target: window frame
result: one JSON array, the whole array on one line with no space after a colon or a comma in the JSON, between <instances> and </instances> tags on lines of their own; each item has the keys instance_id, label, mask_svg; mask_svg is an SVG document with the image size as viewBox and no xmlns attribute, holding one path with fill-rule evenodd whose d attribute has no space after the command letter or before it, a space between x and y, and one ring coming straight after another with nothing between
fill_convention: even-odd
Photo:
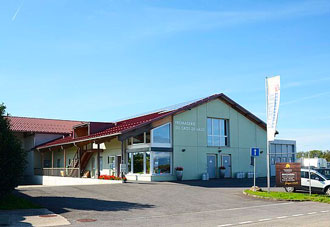
<instances>
[{"instance_id":1,"label":"window frame","mask_svg":"<svg viewBox=\"0 0 330 227\"><path fill-rule=\"evenodd\" d=\"M206 138L208 148L209 147L230 147L229 124L229 119L223 118L221 118L207 117L206 121L207 131L206 129L207 135L207 140ZM214 120L219 120L219 135L215 135L213 134ZM220 121L223 120L225 129L224 132L225 132L225 136L222 136L221 134L221 130L222 132ZM214 137L218 137L219 139L219 145L215 145L214 142ZM211 121L211 135L209 135L209 127L208 122L209 118ZM224 138L225 140L225 145L221 145L221 139ZM209 144L209 137L213 138L212 139L212 144ZM227 140L227 144L226 142Z\"/></svg>"},{"instance_id":2,"label":"window frame","mask_svg":"<svg viewBox=\"0 0 330 227\"><path fill-rule=\"evenodd\" d=\"M272 156L271 159L271 165L275 165L276 163L276 157Z\"/></svg>"},{"instance_id":3,"label":"window frame","mask_svg":"<svg viewBox=\"0 0 330 227\"><path fill-rule=\"evenodd\" d=\"M142 175L155 176L159 176L172 175L173 173L173 152L167 151L157 151L149 150L151 151L136 152L132 151L127 153L127 165L128 163L130 153L132 156L130 162L130 169L127 170L128 174L135 175ZM153 160L155 151L156 152L169 153L170 155L170 173L166 173L160 174L153 173L154 171L154 165ZM143 173L134 173L134 154L137 153L143 153ZM149 173L145 173L147 172L147 170L146 153L150 153L150 164Z\"/></svg>"},{"instance_id":4,"label":"window frame","mask_svg":"<svg viewBox=\"0 0 330 227\"><path fill-rule=\"evenodd\" d=\"M170 122L163 124L154 128L150 131L150 138L151 146L154 147L162 147L171 148L172 146L172 123ZM158 129L158 128L166 126L167 125L169 125L169 139L170 139L169 143L155 143L154 140L154 130Z\"/></svg>"},{"instance_id":5,"label":"window frame","mask_svg":"<svg viewBox=\"0 0 330 227\"><path fill-rule=\"evenodd\" d=\"M103 156L100 156L99 159L99 167L101 172L104 168L103 163L104 165L103 160Z\"/></svg>"},{"instance_id":6,"label":"window frame","mask_svg":"<svg viewBox=\"0 0 330 227\"><path fill-rule=\"evenodd\" d=\"M132 148L135 147L133 148L142 147L146 147L150 146L151 142L151 138L150 137L150 140L148 144L147 141L147 133L149 132L150 136L151 137L151 131L150 133L150 131L146 131L148 132L143 132L143 136L144 138L142 143L135 143L133 142L134 140L133 136L127 139L127 144L128 148Z\"/></svg>"},{"instance_id":7,"label":"window frame","mask_svg":"<svg viewBox=\"0 0 330 227\"><path fill-rule=\"evenodd\" d=\"M147 143L146 142L146 132L136 135L138 136L142 134L143 134L143 142L134 142L134 137L135 137L137 136L133 136L129 139L131 139L131 144L134 145L139 145Z\"/></svg>"},{"instance_id":8,"label":"window frame","mask_svg":"<svg viewBox=\"0 0 330 227\"><path fill-rule=\"evenodd\" d=\"M116 156L112 155L109 155L108 158L108 163L109 169L115 170L116 168ZM111 162L111 158L113 161L114 162Z\"/></svg>"},{"instance_id":9,"label":"window frame","mask_svg":"<svg viewBox=\"0 0 330 227\"><path fill-rule=\"evenodd\" d=\"M57 168L61 168L61 158L58 158L56 162L56 164Z\"/></svg>"},{"instance_id":10,"label":"window frame","mask_svg":"<svg viewBox=\"0 0 330 227\"><path fill-rule=\"evenodd\" d=\"M145 174L145 152L132 152L131 165L131 173L134 174L140 174L142 173L134 173L134 156L138 154L142 153L143 157L142 156L143 161L142 166L143 164L142 169L143 173L142 174Z\"/></svg>"},{"instance_id":11,"label":"window frame","mask_svg":"<svg viewBox=\"0 0 330 227\"><path fill-rule=\"evenodd\" d=\"M325 179L323 177L316 173L312 172L311 173L311 177L310 178L311 180L320 181L325 181ZM318 177L319 179L320 180L316 180L315 177Z\"/></svg>"},{"instance_id":12,"label":"window frame","mask_svg":"<svg viewBox=\"0 0 330 227\"><path fill-rule=\"evenodd\" d=\"M154 151L151 151L150 156L150 171L152 176L165 176L172 175L173 171L173 152ZM164 173L160 174L154 173L154 163L153 163L155 152L160 153L169 153L170 155L170 172L168 173Z\"/></svg>"}]
</instances>

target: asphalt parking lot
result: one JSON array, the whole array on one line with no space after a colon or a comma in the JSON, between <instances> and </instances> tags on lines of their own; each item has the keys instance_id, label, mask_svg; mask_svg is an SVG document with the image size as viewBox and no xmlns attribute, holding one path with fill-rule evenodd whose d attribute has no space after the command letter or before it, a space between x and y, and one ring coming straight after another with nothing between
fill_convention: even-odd
<instances>
[{"instance_id":1,"label":"asphalt parking lot","mask_svg":"<svg viewBox=\"0 0 330 227\"><path fill-rule=\"evenodd\" d=\"M246 186L240 187L240 182L232 181L227 184L220 180L208 181L210 182L192 181L182 183L172 182L160 182L130 183L115 185L60 186L54 187L36 186L30 187L26 186L18 188L19 192L52 211L63 216L73 225L124 226L216 226L257 225L295 226L300 223L300 226L329 226L330 205L310 202L283 202L254 199L245 196L241 193ZM80 222L79 219L90 219L95 222ZM313 218L318 221L313 223Z\"/></svg>"}]
</instances>

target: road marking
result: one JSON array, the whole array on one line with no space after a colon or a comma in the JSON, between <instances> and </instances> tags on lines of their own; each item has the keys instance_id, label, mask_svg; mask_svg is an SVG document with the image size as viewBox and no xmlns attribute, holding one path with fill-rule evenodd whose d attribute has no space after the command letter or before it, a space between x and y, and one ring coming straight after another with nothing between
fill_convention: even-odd
<instances>
[{"instance_id":1,"label":"road marking","mask_svg":"<svg viewBox=\"0 0 330 227\"><path fill-rule=\"evenodd\" d=\"M311 212L306 214L313 215L311 214L316 214L318 212Z\"/></svg>"},{"instance_id":2,"label":"road marking","mask_svg":"<svg viewBox=\"0 0 330 227\"><path fill-rule=\"evenodd\" d=\"M161 218L165 217L178 216L188 214L202 214L214 212L222 212L229 211L250 209L257 208L274 206L278 206L285 205L294 204L294 202L287 202L285 203L276 203L261 205L252 206L242 207L231 208L223 209L218 209L205 211L189 212L185 212L178 214L160 215L147 216L149 217L147 218ZM129 218L125 218L122 220L132 220L143 219L146 217L142 217L142 216L140 217L136 217L132 218L128 217Z\"/></svg>"},{"instance_id":3,"label":"road marking","mask_svg":"<svg viewBox=\"0 0 330 227\"><path fill-rule=\"evenodd\" d=\"M321 211L319 212L325 213L329 212L329 210L323 210L325 211Z\"/></svg>"},{"instance_id":4,"label":"road marking","mask_svg":"<svg viewBox=\"0 0 330 227\"><path fill-rule=\"evenodd\" d=\"M237 223L240 225L252 223L252 221L246 221L242 222Z\"/></svg>"},{"instance_id":5,"label":"road marking","mask_svg":"<svg viewBox=\"0 0 330 227\"><path fill-rule=\"evenodd\" d=\"M287 216L282 216L278 217L275 218L279 219L283 219L289 217Z\"/></svg>"},{"instance_id":6,"label":"road marking","mask_svg":"<svg viewBox=\"0 0 330 227\"><path fill-rule=\"evenodd\" d=\"M235 225L238 225L250 224L256 221L242 221L244 222L240 222ZM271 218L265 218L263 219L259 219L258 222L260 222L269 221L273 219ZM232 226L235 224L225 224L221 225L218 225L218 227L223 227ZM297 217L305 215L300 213L299 214L295 214L291 215L293 217ZM288 216L280 216L275 218L277 218L278 219L282 219L290 217ZM330 210L322 210L324 211L319 211L321 214L321 212L324 213L330 212ZM306 214L310 215L318 213L319 212L310 212Z\"/></svg>"},{"instance_id":7,"label":"road marking","mask_svg":"<svg viewBox=\"0 0 330 227\"><path fill-rule=\"evenodd\" d=\"M271 220L271 218L267 218L258 220L260 222L267 221Z\"/></svg>"},{"instance_id":8,"label":"road marking","mask_svg":"<svg viewBox=\"0 0 330 227\"><path fill-rule=\"evenodd\" d=\"M227 211L240 210L245 209L258 208L262 207L275 206L284 205L293 204L293 202L289 202L285 203L277 203L262 205L252 206L246 207L242 207L232 208L217 210L220 211Z\"/></svg>"},{"instance_id":9,"label":"road marking","mask_svg":"<svg viewBox=\"0 0 330 227\"><path fill-rule=\"evenodd\" d=\"M250 224L255 222L257 221L242 221L244 222L240 222L234 225L239 225ZM265 218L263 219L259 219L258 222L261 222L270 221L273 219L271 218ZM218 225L218 227L223 227L232 226L235 224L225 224L221 225ZM297 217L305 215L301 213L297 214L290 215L293 217ZM275 218L279 219L290 218L288 217L290 216L280 216ZM321 212L324 213L330 212L330 210L322 210L324 211L319 211L321 214ZM309 215L315 214L319 212L308 212L310 213L306 213Z\"/></svg>"}]
</instances>

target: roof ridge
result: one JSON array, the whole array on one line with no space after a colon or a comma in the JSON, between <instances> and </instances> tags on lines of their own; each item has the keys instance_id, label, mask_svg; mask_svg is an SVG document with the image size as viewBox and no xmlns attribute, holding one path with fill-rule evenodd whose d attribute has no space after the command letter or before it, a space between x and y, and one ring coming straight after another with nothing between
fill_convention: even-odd
<instances>
[{"instance_id":1,"label":"roof ridge","mask_svg":"<svg viewBox=\"0 0 330 227\"><path fill-rule=\"evenodd\" d=\"M156 114L161 114L167 112L171 112L169 111L156 111L154 112L148 112L144 114L136 115L135 116L122 119L119 120L114 122L115 123L123 123L127 121L135 119L144 117L149 115Z\"/></svg>"},{"instance_id":2,"label":"roof ridge","mask_svg":"<svg viewBox=\"0 0 330 227\"><path fill-rule=\"evenodd\" d=\"M17 116L8 115L7 117L7 115L3 117L14 118L19 118L32 119L45 120L49 120L64 121L77 122L81 122L86 123L91 121L86 121L74 120L58 119L47 118L33 117ZM102 123L104 122L99 122Z\"/></svg>"}]
</instances>

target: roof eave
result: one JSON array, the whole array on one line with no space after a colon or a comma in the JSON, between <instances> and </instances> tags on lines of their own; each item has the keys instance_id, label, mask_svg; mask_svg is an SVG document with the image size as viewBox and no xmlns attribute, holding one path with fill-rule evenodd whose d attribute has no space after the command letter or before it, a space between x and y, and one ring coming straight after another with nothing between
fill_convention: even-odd
<instances>
[{"instance_id":1,"label":"roof eave","mask_svg":"<svg viewBox=\"0 0 330 227\"><path fill-rule=\"evenodd\" d=\"M42 147L37 147L36 149L38 150L49 149L49 148L61 146L66 145L80 143L80 142L93 141L100 139L104 139L103 138L116 136L122 134L120 133L113 133L115 134L110 134L96 137L88 138L80 140L72 141L67 142L63 143L56 144Z\"/></svg>"}]
</instances>

